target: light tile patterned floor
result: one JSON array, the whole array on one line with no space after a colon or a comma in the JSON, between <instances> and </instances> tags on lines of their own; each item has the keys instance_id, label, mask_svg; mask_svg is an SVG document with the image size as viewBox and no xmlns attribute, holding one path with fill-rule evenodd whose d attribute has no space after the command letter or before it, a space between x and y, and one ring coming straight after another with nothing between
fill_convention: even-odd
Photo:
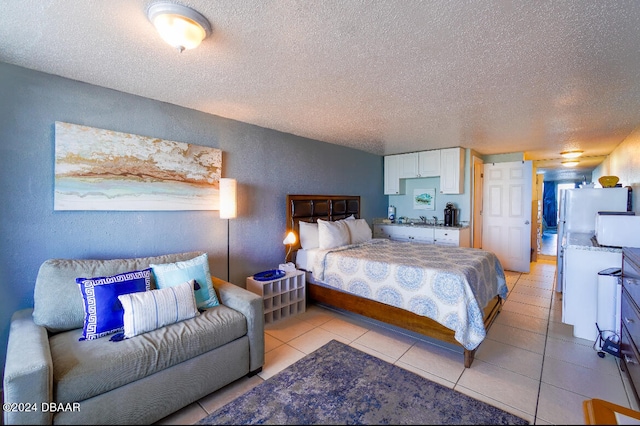
<instances>
[{"instance_id":1,"label":"light tile patterned floor","mask_svg":"<svg viewBox=\"0 0 640 426\"><path fill-rule=\"evenodd\" d=\"M244 378L162 420L157 424L192 424L333 339L337 340L451 388L525 418L532 424L584 424L582 401L591 398L599 398L638 410L638 405L631 395L626 377L619 371L617 359L609 354L599 359L591 341L573 337L572 327L561 322L561 294L554 291L555 261L541 260L533 264L529 274L507 272L509 295L486 339L479 348L471 368L464 369L462 352L455 347L433 341L363 318L313 305L304 313L266 327L266 362L262 372L252 378Z\"/></svg>"}]
</instances>

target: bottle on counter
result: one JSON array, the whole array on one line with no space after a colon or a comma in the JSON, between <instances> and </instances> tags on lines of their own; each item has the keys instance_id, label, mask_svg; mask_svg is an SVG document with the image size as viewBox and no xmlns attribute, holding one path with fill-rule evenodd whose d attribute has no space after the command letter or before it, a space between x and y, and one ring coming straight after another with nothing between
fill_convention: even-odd
<instances>
[{"instance_id":1,"label":"bottle on counter","mask_svg":"<svg viewBox=\"0 0 640 426\"><path fill-rule=\"evenodd\" d=\"M388 219L393 223L395 222L396 208L392 205L391 204L388 208Z\"/></svg>"}]
</instances>

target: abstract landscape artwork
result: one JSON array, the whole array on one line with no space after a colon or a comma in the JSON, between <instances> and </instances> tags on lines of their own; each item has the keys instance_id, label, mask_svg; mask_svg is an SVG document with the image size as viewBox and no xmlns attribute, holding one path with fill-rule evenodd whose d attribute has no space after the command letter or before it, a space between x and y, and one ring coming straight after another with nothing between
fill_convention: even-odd
<instances>
[{"instance_id":1,"label":"abstract landscape artwork","mask_svg":"<svg viewBox=\"0 0 640 426\"><path fill-rule=\"evenodd\" d=\"M416 209L435 210L435 188L430 189L414 189L414 202L413 208Z\"/></svg>"},{"instance_id":2,"label":"abstract landscape artwork","mask_svg":"<svg viewBox=\"0 0 640 426\"><path fill-rule=\"evenodd\" d=\"M54 210L219 210L219 183L222 165L222 153L219 149L101 129L61 122L55 122L55 163Z\"/></svg>"}]
</instances>

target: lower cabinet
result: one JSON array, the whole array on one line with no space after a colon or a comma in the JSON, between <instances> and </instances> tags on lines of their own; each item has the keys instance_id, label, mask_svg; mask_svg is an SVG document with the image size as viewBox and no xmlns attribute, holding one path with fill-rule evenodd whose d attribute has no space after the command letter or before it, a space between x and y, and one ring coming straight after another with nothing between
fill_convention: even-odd
<instances>
[{"instance_id":1,"label":"lower cabinet","mask_svg":"<svg viewBox=\"0 0 640 426\"><path fill-rule=\"evenodd\" d=\"M640 248L623 248L622 278L621 320L620 361L622 369L626 374L632 384L633 390L638 402L638 391L640 388L640 335Z\"/></svg>"},{"instance_id":2,"label":"lower cabinet","mask_svg":"<svg viewBox=\"0 0 640 426\"><path fill-rule=\"evenodd\" d=\"M414 226L408 225L404 226L384 224L374 224L374 231L373 233L375 238L386 238L398 241L409 241L427 244L433 244L465 247L469 247L470 243L470 232L468 227L461 228L422 226Z\"/></svg>"}]
</instances>

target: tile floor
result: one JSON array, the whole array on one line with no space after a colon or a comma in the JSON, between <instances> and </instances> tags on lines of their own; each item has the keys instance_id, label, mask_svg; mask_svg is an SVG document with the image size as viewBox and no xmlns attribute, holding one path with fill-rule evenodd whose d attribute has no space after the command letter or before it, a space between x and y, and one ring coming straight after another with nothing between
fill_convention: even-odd
<instances>
[{"instance_id":1,"label":"tile floor","mask_svg":"<svg viewBox=\"0 0 640 426\"><path fill-rule=\"evenodd\" d=\"M158 422L158 424L192 424L331 340L335 339L461 392L520 416L533 424L584 424L582 401L591 398L598 398L638 410L638 405L629 390L629 382L619 369L617 359L611 355L599 359L591 341L572 337L572 327L561 322L561 294L554 291L555 259L534 262L529 274L507 272L509 294L485 341L480 345L471 368L464 369L462 352L458 349L360 317L314 305L309 306L306 312L266 327L266 362L262 372L252 378L243 378Z\"/></svg>"}]
</instances>

